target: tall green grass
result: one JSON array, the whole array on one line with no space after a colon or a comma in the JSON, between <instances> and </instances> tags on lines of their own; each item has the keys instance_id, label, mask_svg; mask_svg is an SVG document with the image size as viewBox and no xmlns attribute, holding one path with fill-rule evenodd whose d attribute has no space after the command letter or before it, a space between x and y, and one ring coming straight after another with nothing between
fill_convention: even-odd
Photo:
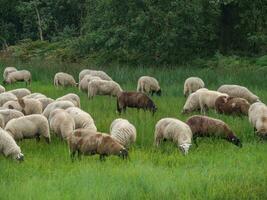
<instances>
[{"instance_id":1,"label":"tall green grass","mask_svg":"<svg viewBox=\"0 0 267 200\"><path fill-rule=\"evenodd\" d=\"M159 109L154 116L147 112L128 109L126 113L119 116L116 112L116 101L114 97L98 96L89 101L86 94L79 92L77 88L54 88L52 84L54 74L59 71L65 71L74 75L77 80L80 69L93 66L42 61L33 61L29 63L24 63L17 60L1 60L0 65L0 74L6 65L29 69L33 75L33 84L29 87L32 92L40 92L52 98L56 98L70 92L80 95L82 108L91 114L99 131L108 132L111 121L118 117L126 118L137 127L137 142L130 150L130 160L124 161L116 157L108 157L105 162L99 161L99 156L83 157L81 161L71 162L68 153L67 144L52 136L52 142L49 146L42 140L38 143L33 140L25 140L19 143L25 156L25 161L19 164L12 160L0 156L0 199L154 199L267 199L267 144L254 137L253 130L246 117L234 117L217 114L213 111L209 111L207 115L225 120L243 142L243 148L239 148L223 140L202 138L198 140L198 149L193 145L188 155L184 157L172 142L163 143L159 149L153 148L154 128L157 121L164 117L176 117L184 121L191 115L180 115L185 99L182 94L184 80L189 76L200 76L205 82L207 87L211 89L217 89L222 83L239 84L246 86L257 94L263 102L267 101L265 70L246 61L240 60L228 61L221 60L208 66L201 66L197 64L190 66L162 68L154 68L150 66L137 67L123 66L114 66L96 67L104 70L126 90L135 90L138 78L142 75L151 75L156 77L160 82L163 92L162 97L152 97ZM6 88L11 89L25 86L22 82Z\"/></svg>"}]
</instances>

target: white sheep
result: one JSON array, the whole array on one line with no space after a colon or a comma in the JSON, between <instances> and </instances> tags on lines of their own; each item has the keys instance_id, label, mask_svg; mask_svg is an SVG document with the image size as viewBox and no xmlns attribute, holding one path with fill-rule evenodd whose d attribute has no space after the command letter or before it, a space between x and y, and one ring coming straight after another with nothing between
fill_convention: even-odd
<instances>
[{"instance_id":1,"label":"white sheep","mask_svg":"<svg viewBox=\"0 0 267 200\"><path fill-rule=\"evenodd\" d=\"M31 94L31 91L29 89L23 88L20 88L16 89L8 91L9 92L13 94L19 99Z\"/></svg>"},{"instance_id":2,"label":"white sheep","mask_svg":"<svg viewBox=\"0 0 267 200\"><path fill-rule=\"evenodd\" d=\"M9 92L3 92L5 93L1 93L0 96L0 106L2 106L8 101L13 101L11 100L16 101L17 101L17 97L13 94Z\"/></svg>"},{"instance_id":3,"label":"white sheep","mask_svg":"<svg viewBox=\"0 0 267 200\"><path fill-rule=\"evenodd\" d=\"M55 74L54 79L54 86L58 87L59 86L64 86L62 87L71 86L76 87L77 85L76 81L75 80L72 75L62 72L59 72Z\"/></svg>"},{"instance_id":4,"label":"white sheep","mask_svg":"<svg viewBox=\"0 0 267 200\"><path fill-rule=\"evenodd\" d=\"M17 145L15 141L6 131L1 128L0 129L0 153L7 157L12 157L12 159L15 159L19 161L23 161L24 160L24 156L21 152L21 150L19 146Z\"/></svg>"},{"instance_id":5,"label":"white sheep","mask_svg":"<svg viewBox=\"0 0 267 200\"><path fill-rule=\"evenodd\" d=\"M147 76L143 76L139 78L137 87L137 91L140 92L147 93L151 93L152 97L154 93L155 93L160 96L161 94L161 90L160 86L158 82L154 77Z\"/></svg>"},{"instance_id":6,"label":"white sheep","mask_svg":"<svg viewBox=\"0 0 267 200\"><path fill-rule=\"evenodd\" d=\"M198 77L190 77L186 79L184 83L184 96L186 97L197 90L205 87L204 81Z\"/></svg>"},{"instance_id":7,"label":"white sheep","mask_svg":"<svg viewBox=\"0 0 267 200\"><path fill-rule=\"evenodd\" d=\"M267 139L267 107L264 103L258 102L254 103L250 106L248 113L250 123L253 125L254 129L259 136L264 139Z\"/></svg>"},{"instance_id":8,"label":"white sheep","mask_svg":"<svg viewBox=\"0 0 267 200\"><path fill-rule=\"evenodd\" d=\"M2 128L4 128L7 123L12 119L17 118L24 116L25 115L21 112L16 110L10 109L2 109L1 111L0 109L0 114L2 121Z\"/></svg>"},{"instance_id":9,"label":"white sheep","mask_svg":"<svg viewBox=\"0 0 267 200\"><path fill-rule=\"evenodd\" d=\"M192 136L192 132L189 126L185 123L177 119L173 118L164 118L160 120L156 123L155 129L155 133L154 144L158 147L162 140L172 140L180 149L185 155L187 154L191 145Z\"/></svg>"},{"instance_id":10,"label":"white sheep","mask_svg":"<svg viewBox=\"0 0 267 200\"><path fill-rule=\"evenodd\" d=\"M85 75L79 83L79 90L82 91L87 92L88 90L88 83L93 80L102 80L102 79L96 76L89 75Z\"/></svg>"},{"instance_id":11,"label":"white sheep","mask_svg":"<svg viewBox=\"0 0 267 200\"><path fill-rule=\"evenodd\" d=\"M249 90L245 87L238 85L223 85L219 87L217 91L228 94L229 96L234 97L238 97L246 99L251 104L259 101L259 97L254 94Z\"/></svg>"},{"instance_id":12,"label":"white sheep","mask_svg":"<svg viewBox=\"0 0 267 200\"><path fill-rule=\"evenodd\" d=\"M5 86L4 88L1 84L0 87L0 93L6 92L5 91Z\"/></svg>"},{"instance_id":13,"label":"white sheep","mask_svg":"<svg viewBox=\"0 0 267 200\"><path fill-rule=\"evenodd\" d=\"M202 91L208 91L208 89L204 88L198 90L197 91L192 93L188 96L186 101L183 107L182 113L189 113L200 109L199 98L199 92Z\"/></svg>"},{"instance_id":14,"label":"white sheep","mask_svg":"<svg viewBox=\"0 0 267 200\"><path fill-rule=\"evenodd\" d=\"M18 102L20 105L22 109L22 113L25 115L37 114L41 114L42 112L42 104L39 100L35 99L30 99L32 98L27 99L28 98L24 99L19 99Z\"/></svg>"},{"instance_id":15,"label":"white sheep","mask_svg":"<svg viewBox=\"0 0 267 200\"><path fill-rule=\"evenodd\" d=\"M3 108L8 109L12 109L22 112L22 108L18 101L16 100L10 100L12 101L8 101L2 105Z\"/></svg>"},{"instance_id":16,"label":"white sheep","mask_svg":"<svg viewBox=\"0 0 267 200\"><path fill-rule=\"evenodd\" d=\"M6 124L5 129L15 140L20 140L28 138L34 138L38 141L40 140L40 136L44 137L47 143L50 143L50 133L48 121L43 115L37 114L32 114L34 115L30 115L17 118L11 120Z\"/></svg>"},{"instance_id":17,"label":"white sheep","mask_svg":"<svg viewBox=\"0 0 267 200\"><path fill-rule=\"evenodd\" d=\"M49 116L49 124L51 129L56 135L65 140L69 137L75 128L75 124L74 120L69 113L62 109L56 109L52 111Z\"/></svg>"},{"instance_id":18,"label":"white sheep","mask_svg":"<svg viewBox=\"0 0 267 200\"><path fill-rule=\"evenodd\" d=\"M88 98L91 98L97 95L107 95L115 97L119 95L122 91L122 89L119 84L114 81L98 80L92 80L88 85Z\"/></svg>"},{"instance_id":19,"label":"white sheep","mask_svg":"<svg viewBox=\"0 0 267 200\"><path fill-rule=\"evenodd\" d=\"M85 69L83 70L79 73L79 83L82 80L85 75L89 75L96 76L102 79L102 80L106 80L110 81L113 79L109 76L103 71L93 70Z\"/></svg>"},{"instance_id":20,"label":"white sheep","mask_svg":"<svg viewBox=\"0 0 267 200\"><path fill-rule=\"evenodd\" d=\"M14 83L18 81L22 81L26 83L26 85L29 84L31 84L32 77L30 72L27 70L19 70L21 71L17 71L9 73L4 81L5 84L10 84Z\"/></svg>"},{"instance_id":21,"label":"white sheep","mask_svg":"<svg viewBox=\"0 0 267 200\"><path fill-rule=\"evenodd\" d=\"M37 101L38 99L41 103L42 105L42 111L44 111L44 110L49 104L54 102L55 100L51 98L45 97L43 98L37 98Z\"/></svg>"},{"instance_id":22,"label":"white sheep","mask_svg":"<svg viewBox=\"0 0 267 200\"><path fill-rule=\"evenodd\" d=\"M3 73L3 76L4 80L7 78L8 74L14 72L18 70L14 67L6 67Z\"/></svg>"},{"instance_id":23,"label":"white sheep","mask_svg":"<svg viewBox=\"0 0 267 200\"><path fill-rule=\"evenodd\" d=\"M95 132L97 131L97 129L95 125L94 121L90 114L84 111L79 108L75 107L71 107L66 109L66 112L70 114L70 116L74 119L75 123L75 129L84 128L89 129Z\"/></svg>"},{"instance_id":24,"label":"white sheep","mask_svg":"<svg viewBox=\"0 0 267 200\"><path fill-rule=\"evenodd\" d=\"M38 99L43 98L47 98L44 94L38 93L34 93L30 94L24 97L25 98L31 98Z\"/></svg>"},{"instance_id":25,"label":"white sheep","mask_svg":"<svg viewBox=\"0 0 267 200\"><path fill-rule=\"evenodd\" d=\"M63 101L67 100L72 102L75 106L79 108L81 107L80 104L80 100L79 96L73 93L68 93L70 94L67 94L61 97L56 99L56 101L61 101L65 100Z\"/></svg>"},{"instance_id":26,"label":"white sheep","mask_svg":"<svg viewBox=\"0 0 267 200\"><path fill-rule=\"evenodd\" d=\"M51 111L52 111L58 108L65 109L66 109L70 107L75 107L75 106L72 102L68 101L54 101L54 102L49 104L44 110L42 114L48 119L49 116Z\"/></svg>"},{"instance_id":27,"label":"white sheep","mask_svg":"<svg viewBox=\"0 0 267 200\"><path fill-rule=\"evenodd\" d=\"M110 133L111 137L118 141L119 143L125 147L129 147L131 144L135 143L136 139L136 130L135 126L128 121L128 120L120 118L116 119L111 123L110 129Z\"/></svg>"}]
</instances>

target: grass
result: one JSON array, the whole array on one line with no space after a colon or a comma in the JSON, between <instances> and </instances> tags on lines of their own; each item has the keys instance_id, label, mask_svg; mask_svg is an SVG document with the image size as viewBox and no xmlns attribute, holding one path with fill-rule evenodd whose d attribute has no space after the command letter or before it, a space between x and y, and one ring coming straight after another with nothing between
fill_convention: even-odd
<instances>
[{"instance_id":1,"label":"grass","mask_svg":"<svg viewBox=\"0 0 267 200\"><path fill-rule=\"evenodd\" d=\"M233 129L243 142L243 148L239 148L225 141L217 139L198 139L199 148L192 146L187 157L183 156L173 144L169 142L164 143L159 149L153 147L154 126L158 120L164 117L176 117L184 121L191 115L180 115L185 99L182 94L184 80L189 76L199 76L205 81L207 88L216 89L224 83L245 85L259 96L263 102L267 102L265 69L248 61L236 58L229 62L221 59L217 61L213 61L206 66L196 65L172 68L165 68L118 66L106 66L102 68L126 90L135 90L138 77L145 74L156 76L162 86L163 97L152 97L158 107L158 112L153 116L147 112L128 109L121 117L126 118L137 127L137 141L130 151L130 161L125 161L113 156L107 158L105 162L100 162L98 156L83 157L81 161L71 162L68 153L68 149L66 144L53 136L52 142L49 146L42 139L39 144L32 140L25 140L19 143L25 156L25 161L19 164L13 160L0 157L0 199L127 199L267 199L266 187L267 183L267 144L254 137L253 130L246 117L241 118L221 115L217 114L213 111L209 111L208 115L224 120ZM81 93L75 88L57 89L52 86L53 75L59 71L66 71L78 77L79 71L88 65L46 62L38 60L26 63L16 60L0 60L0 74L6 65L29 69L32 73L34 81L29 88L34 92L40 92L54 99L71 91L80 95L82 108L91 114L99 131L108 132L111 121L120 116L116 112L116 102L114 98L99 96L89 101L85 93ZM23 82L7 87L7 90L24 86Z\"/></svg>"}]
</instances>

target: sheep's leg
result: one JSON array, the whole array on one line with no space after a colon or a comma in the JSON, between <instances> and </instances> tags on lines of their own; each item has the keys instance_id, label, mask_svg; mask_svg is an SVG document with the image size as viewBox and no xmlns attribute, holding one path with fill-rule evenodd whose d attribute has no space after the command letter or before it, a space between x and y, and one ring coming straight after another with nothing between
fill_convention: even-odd
<instances>
[{"instance_id":1,"label":"sheep's leg","mask_svg":"<svg viewBox=\"0 0 267 200\"><path fill-rule=\"evenodd\" d=\"M74 162L76 151L72 151L70 154L71 161Z\"/></svg>"},{"instance_id":2,"label":"sheep's leg","mask_svg":"<svg viewBox=\"0 0 267 200\"><path fill-rule=\"evenodd\" d=\"M79 149L78 152L78 159L81 160L81 153Z\"/></svg>"},{"instance_id":3,"label":"sheep's leg","mask_svg":"<svg viewBox=\"0 0 267 200\"><path fill-rule=\"evenodd\" d=\"M100 154L100 158L99 156L100 160L101 161L105 161L105 155L104 154Z\"/></svg>"},{"instance_id":4,"label":"sheep's leg","mask_svg":"<svg viewBox=\"0 0 267 200\"><path fill-rule=\"evenodd\" d=\"M40 135L38 133L36 136L36 142L39 142L40 140Z\"/></svg>"},{"instance_id":5,"label":"sheep's leg","mask_svg":"<svg viewBox=\"0 0 267 200\"><path fill-rule=\"evenodd\" d=\"M123 107L123 111L125 114L126 110L126 106Z\"/></svg>"},{"instance_id":6,"label":"sheep's leg","mask_svg":"<svg viewBox=\"0 0 267 200\"><path fill-rule=\"evenodd\" d=\"M197 137L193 137L193 142L196 146L198 149Z\"/></svg>"}]
</instances>

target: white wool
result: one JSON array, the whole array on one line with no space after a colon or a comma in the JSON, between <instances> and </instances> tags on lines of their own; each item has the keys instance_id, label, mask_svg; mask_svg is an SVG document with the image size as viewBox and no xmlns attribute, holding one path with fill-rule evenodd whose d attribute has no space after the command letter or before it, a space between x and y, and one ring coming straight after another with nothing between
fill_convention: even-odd
<instances>
[{"instance_id":1,"label":"white wool","mask_svg":"<svg viewBox=\"0 0 267 200\"><path fill-rule=\"evenodd\" d=\"M103 80L99 77L95 76L93 76L89 74L90 75L85 75L79 83L79 89L80 91L84 91L87 92L88 90L88 85L90 81L95 80Z\"/></svg>"},{"instance_id":2,"label":"white wool","mask_svg":"<svg viewBox=\"0 0 267 200\"><path fill-rule=\"evenodd\" d=\"M36 99L43 98L47 98L44 94L38 93L34 93L30 94L24 97L25 98L31 98Z\"/></svg>"},{"instance_id":3,"label":"white wool","mask_svg":"<svg viewBox=\"0 0 267 200\"><path fill-rule=\"evenodd\" d=\"M9 101L13 101L11 100L16 101L17 101L17 97L13 94L9 92L3 92L5 93L1 93L0 96L0 106L1 106L5 105L3 104Z\"/></svg>"},{"instance_id":4,"label":"white wool","mask_svg":"<svg viewBox=\"0 0 267 200\"><path fill-rule=\"evenodd\" d=\"M5 91L5 86L4 88L1 84L0 87L0 93L6 92Z\"/></svg>"},{"instance_id":5,"label":"white wool","mask_svg":"<svg viewBox=\"0 0 267 200\"><path fill-rule=\"evenodd\" d=\"M59 72L55 74L54 79L54 86L58 87L59 86L63 86L63 87L67 86L71 86L75 87L77 84L75 80L72 75L62 72Z\"/></svg>"},{"instance_id":6,"label":"white wool","mask_svg":"<svg viewBox=\"0 0 267 200\"><path fill-rule=\"evenodd\" d=\"M22 110L22 108L16 99L15 101L13 100L10 101L8 101L2 105L3 108L8 109L13 109L21 112Z\"/></svg>"},{"instance_id":7,"label":"white wool","mask_svg":"<svg viewBox=\"0 0 267 200\"><path fill-rule=\"evenodd\" d=\"M75 107L75 106L72 102L68 101L63 101L63 100L61 101L55 101L52 103L51 103L44 109L43 114L46 118L48 118L50 114L50 112L58 108L65 109L69 108L70 107Z\"/></svg>"},{"instance_id":8,"label":"white wool","mask_svg":"<svg viewBox=\"0 0 267 200\"><path fill-rule=\"evenodd\" d=\"M25 70L21 70L19 71L15 71L8 74L4 81L8 84L14 83L18 81L22 81L26 82L26 85L31 83L31 73L29 71Z\"/></svg>"},{"instance_id":9,"label":"white wool","mask_svg":"<svg viewBox=\"0 0 267 200\"><path fill-rule=\"evenodd\" d=\"M26 88L17 88L19 89L10 90L9 92L15 95L18 99L21 98L25 97L26 96L31 94L31 91Z\"/></svg>"},{"instance_id":10,"label":"white wool","mask_svg":"<svg viewBox=\"0 0 267 200\"><path fill-rule=\"evenodd\" d=\"M17 71L18 70L14 67L6 67L3 73L3 76L4 80L5 80L9 73Z\"/></svg>"},{"instance_id":11,"label":"white wool","mask_svg":"<svg viewBox=\"0 0 267 200\"><path fill-rule=\"evenodd\" d=\"M67 94L61 97L56 99L56 101L63 101L67 100L72 102L76 107L80 108L80 97L77 95L73 93L68 93L70 94Z\"/></svg>"},{"instance_id":12,"label":"white wool","mask_svg":"<svg viewBox=\"0 0 267 200\"><path fill-rule=\"evenodd\" d=\"M137 91L140 92L149 93L153 91L157 92L158 91L161 89L158 82L154 77L148 76L143 76L139 78L137 87Z\"/></svg>"},{"instance_id":13,"label":"white wool","mask_svg":"<svg viewBox=\"0 0 267 200\"><path fill-rule=\"evenodd\" d=\"M184 85L184 95L187 96L196 91L199 89L204 88L205 86L204 81L198 77L190 77L186 79Z\"/></svg>"},{"instance_id":14,"label":"white wool","mask_svg":"<svg viewBox=\"0 0 267 200\"><path fill-rule=\"evenodd\" d=\"M37 114L41 114L42 112L42 104L39 100L30 98L26 99L28 98L24 99L21 99L18 101L22 109L22 112L26 115Z\"/></svg>"},{"instance_id":15,"label":"white wool","mask_svg":"<svg viewBox=\"0 0 267 200\"><path fill-rule=\"evenodd\" d=\"M248 114L250 123L255 127L258 133L261 134L267 134L267 106L263 103L259 102L255 102L257 103L252 104L249 109Z\"/></svg>"},{"instance_id":16,"label":"white wool","mask_svg":"<svg viewBox=\"0 0 267 200\"><path fill-rule=\"evenodd\" d=\"M37 101L38 99L41 103L42 105L42 111L44 111L44 110L49 104L54 102L55 100L51 98L45 97L43 98L37 98Z\"/></svg>"},{"instance_id":17,"label":"white wool","mask_svg":"<svg viewBox=\"0 0 267 200\"><path fill-rule=\"evenodd\" d=\"M109 76L103 71L93 70L85 69L83 70L79 73L79 83L82 80L85 75L89 75L96 76L102 79L102 80L106 80L110 81L113 79Z\"/></svg>"},{"instance_id":18,"label":"white wool","mask_svg":"<svg viewBox=\"0 0 267 200\"><path fill-rule=\"evenodd\" d=\"M16 110L10 109L3 109L1 110L0 111L0 115L2 118L4 125L5 126L11 119L18 118L23 116L25 115L21 112Z\"/></svg>"},{"instance_id":19,"label":"white wool","mask_svg":"<svg viewBox=\"0 0 267 200\"><path fill-rule=\"evenodd\" d=\"M92 80L88 85L88 98L91 98L97 95L105 95L114 96L114 97L119 95L122 91L122 89L119 84L114 81L98 80Z\"/></svg>"}]
</instances>

